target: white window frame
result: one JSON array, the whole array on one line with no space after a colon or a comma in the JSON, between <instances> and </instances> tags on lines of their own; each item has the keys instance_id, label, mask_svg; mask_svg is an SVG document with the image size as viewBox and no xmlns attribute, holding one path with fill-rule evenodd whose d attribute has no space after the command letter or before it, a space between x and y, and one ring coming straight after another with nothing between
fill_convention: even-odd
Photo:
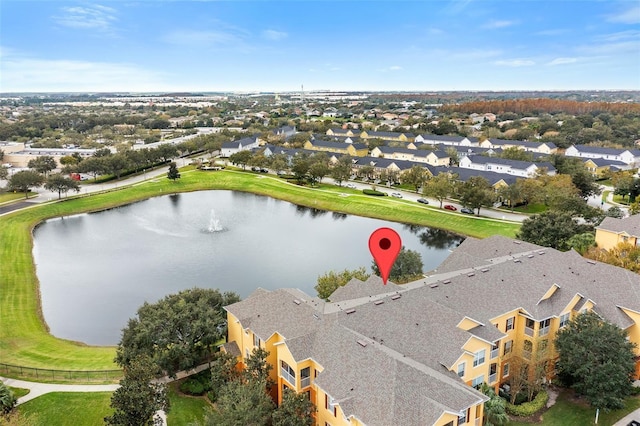
<instances>
[{"instance_id":1,"label":"white window frame","mask_svg":"<svg viewBox=\"0 0 640 426\"><path fill-rule=\"evenodd\" d=\"M502 377L505 378L509 376L509 363L505 363L503 366Z\"/></svg>"},{"instance_id":2,"label":"white window frame","mask_svg":"<svg viewBox=\"0 0 640 426\"><path fill-rule=\"evenodd\" d=\"M570 321L570 312L568 313L566 313L560 316L559 328L564 328Z\"/></svg>"},{"instance_id":3,"label":"white window frame","mask_svg":"<svg viewBox=\"0 0 640 426\"><path fill-rule=\"evenodd\" d=\"M506 331L507 332L514 329L515 327L515 317L511 317L506 319Z\"/></svg>"},{"instance_id":4,"label":"white window frame","mask_svg":"<svg viewBox=\"0 0 640 426\"><path fill-rule=\"evenodd\" d=\"M457 373L460 378L464 377L466 368L466 362L461 362L458 366Z\"/></svg>"},{"instance_id":5,"label":"white window frame","mask_svg":"<svg viewBox=\"0 0 640 426\"><path fill-rule=\"evenodd\" d=\"M486 349L482 349L474 353L474 356L473 367L476 367L483 364L486 360Z\"/></svg>"},{"instance_id":6,"label":"white window frame","mask_svg":"<svg viewBox=\"0 0 640 426\"><path fill-rule=\"evenodd\" d=\"M472 380L472 382L471 386L475 388L476 387L481 385L481 384L485 382L484 377L484 375L480 375Z\"/></svg>"}]
</instances>

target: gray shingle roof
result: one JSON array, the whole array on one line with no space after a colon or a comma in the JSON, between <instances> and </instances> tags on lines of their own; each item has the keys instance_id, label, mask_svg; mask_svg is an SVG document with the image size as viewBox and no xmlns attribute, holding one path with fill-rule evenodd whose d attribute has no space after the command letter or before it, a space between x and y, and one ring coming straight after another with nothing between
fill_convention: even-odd
<instances>
[{"instance_id":1,"label":"gray shingle roof","mask_svg":"<svg viewBox=\"0 0 640 426\"><path fill-rule=\"evenodd\" d=\"M640 215L632 215L625 218L621 218L605 217L605 218L596 229L600 229L609 231L617 233L621 233L625 232L632 236L640 236Z\"/></svg>"},{"instance_id":2,"label":"gray shingle roof","mask_svg":"<svg viewBox=\"0 0 640 426\"><path fill-rule=\"evenodd\" d=\"M398 291L401 287L391 282L389 282L384 286L381 278L375 275L372 275L364 282L354 278L344 286L338 288L330 295L329 300L332 302L339 302L347 300L393 292Z\"/></svg>"}]
</instances>

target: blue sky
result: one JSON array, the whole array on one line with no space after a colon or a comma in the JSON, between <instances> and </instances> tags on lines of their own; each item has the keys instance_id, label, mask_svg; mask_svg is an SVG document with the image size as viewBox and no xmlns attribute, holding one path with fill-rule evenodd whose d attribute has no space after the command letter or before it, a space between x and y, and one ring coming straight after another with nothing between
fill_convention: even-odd
<instances>
[{"instance_id":1,"label":"blue sky","mask_svg":"<svg viewBox=\"0 0 640 426\"><path fill-rule=\"evenodd\" d=\"M47 91L273 91L319 90L534 90L629 89L640 90L640 2L636 0L538 1L495 0L415 1L172 1L108 0L97 2L3 0L0 4L0 92Z\"/></svg>"}]
</instances>

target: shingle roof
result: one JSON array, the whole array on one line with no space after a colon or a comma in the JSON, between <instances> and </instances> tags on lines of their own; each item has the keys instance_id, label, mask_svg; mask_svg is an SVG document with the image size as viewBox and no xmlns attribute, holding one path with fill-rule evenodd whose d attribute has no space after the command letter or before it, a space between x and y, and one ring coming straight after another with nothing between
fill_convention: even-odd
<instances>
[{"instance_id":1,"label":"shingle roof","mask_svg":"<svg viewBox=\"0 0 640 426\"><path fill-rule=\"evenodd\" d=\"M621 218L605 217L605 218L596 229L600 229L609 231L617 233L621 233L625 232L632 236L640 236L640 215L632 215L625 218Z\"/></svg>"},{"instance_id":2,"label":"shingle roof","mask_svg":"<svg viewBox=\"0 0 640 426\"><path fill-rule=\"evenodd\" d=\"M366 297L392 292L399 290L401 287L389 281L386 285L382 285L382 279L376 275L372 275L364 282L354 278L344 286L338 287L329 297L330 302L338 302L357 298Z\"/></svg>"}]
</instances>

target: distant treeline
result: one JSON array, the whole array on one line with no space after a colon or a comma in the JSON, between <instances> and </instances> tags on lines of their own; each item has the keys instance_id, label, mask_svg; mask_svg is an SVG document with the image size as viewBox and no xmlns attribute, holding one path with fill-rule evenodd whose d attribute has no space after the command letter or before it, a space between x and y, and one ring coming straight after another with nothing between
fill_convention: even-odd
<instances>
[{"instance_id":1,"label":"distant treeline","mask_svg":"<svg viewBox=\"0 0 640 426\"><path fill-rule=\"evenodd\" d=\"M450 113L456 112L469 114L474 113L488 113L501 114L507 112L511 112L524 115L537 115L543 113L555 114L560 113L565 113L574 115L587 114L595 114L607 112L617 114L636 114L640 115L640 103L604 102L581 102L568 100L541 98L529 99L498 100L465 102L466 103L443 105L440 109L441 112Z\"/></svg>"}]
</instances>

